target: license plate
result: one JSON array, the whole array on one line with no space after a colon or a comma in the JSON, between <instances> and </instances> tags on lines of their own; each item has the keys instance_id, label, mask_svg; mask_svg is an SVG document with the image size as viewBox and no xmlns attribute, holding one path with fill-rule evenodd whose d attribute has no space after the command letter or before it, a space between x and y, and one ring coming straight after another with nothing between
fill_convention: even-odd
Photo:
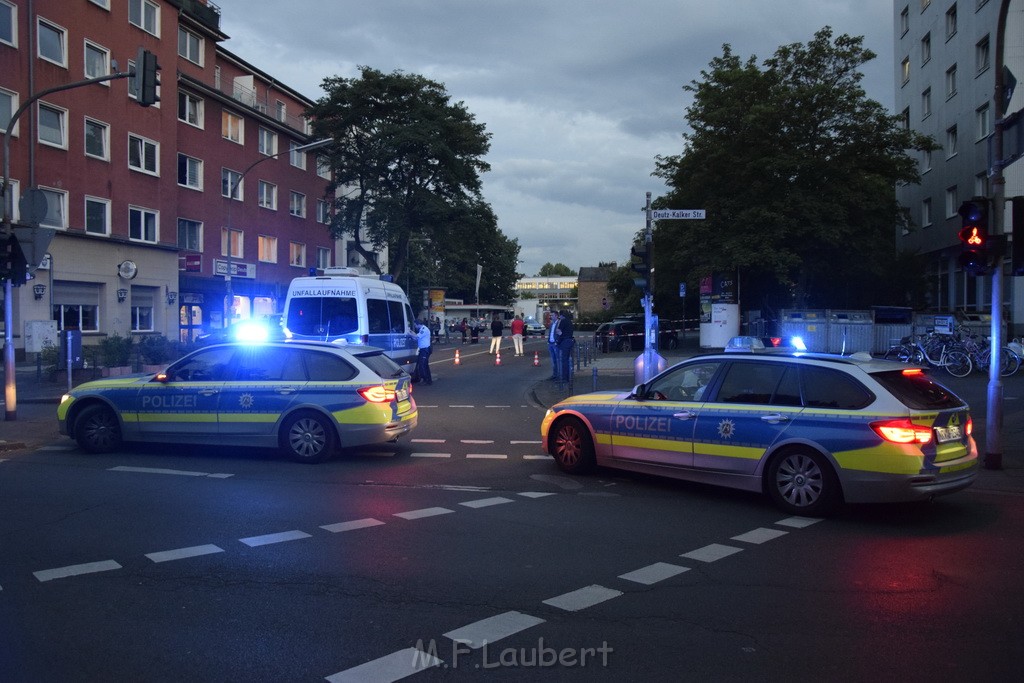
<instances>
[{"instance_id":1,"label":"license plate","mask_svg":"<svg viewBox=\"0 0 1024 683\"><path fill-rule=\"evenodd\" d=\"M962 439L962 430L960 425L951 425L946 427L935 427L936 438L938 443L943 443Z\"/></svg>"},{"instance_id":2,"label":"license plate","mask_svg":"<svg viewBox=\"0 0 1024 683\"><path fill-rule=\"evenodd\" d=\"M409 396L408 390L403 388L396 391L396 398L400 401L404 401L408 400Z\"/></svg>"}]
</instances>

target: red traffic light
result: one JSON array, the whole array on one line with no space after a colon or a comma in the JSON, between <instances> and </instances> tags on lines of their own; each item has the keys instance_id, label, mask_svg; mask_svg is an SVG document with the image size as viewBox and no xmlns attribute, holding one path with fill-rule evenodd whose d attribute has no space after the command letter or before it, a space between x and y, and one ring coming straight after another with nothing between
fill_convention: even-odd
<instances>
[{"instance_id":1,"label":"red traffic light","mask_svg":"<svg viewBox=\"0 0 1024 683\"><path fill-rule=\"evenodd\" d=\"M959 233L959 239L966 244L976 248L985 246L988 241L988 236L986 231L982 227L976 226L967 226L961 229Z\"/></svg>"}]
</instances>

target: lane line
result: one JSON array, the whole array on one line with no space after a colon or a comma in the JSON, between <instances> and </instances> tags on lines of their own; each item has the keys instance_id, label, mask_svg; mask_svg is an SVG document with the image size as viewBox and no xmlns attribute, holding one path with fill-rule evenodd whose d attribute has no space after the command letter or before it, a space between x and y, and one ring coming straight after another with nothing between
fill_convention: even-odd
<instances>
[{"instance_id":1,"label":"lane line","mask_svg":"<svg viewBox=\"0 0 1024 683\"><path fill-rule=\"evenodd\" d=\"M123 568L120 564L112 560L101 561L68 566L64 567L37 571L33 573L39 582L44 582L67 577L113 570Z\"/></svg>"},{"instance_id":2,"label":"lane line","mask_svg":"<svg viewBox=\"0 0 1024 683\"><path fill-rule=\"evenodd\" d=\"M466 455L466 459L479 459L502 460L506 460L508 456L505 454L494 454L474 453L470 453Z\"/></svg>"},{"instance_id":3,"label":"lane line","mask_svg":"<svg viewBox=\"0 0 1024 683\"><path fill-rule=\"evenodd\" d=\"M467 408L471 409L476 407L473 405L469 405L453 404L448 406L450 408Z\"/></svg>"},{"instance_id":4,"label":"lane line","mask_svg":"<svg viewBox=\"0 0 1024 683\"><path fill-rule=\"evenodd\" d=\"M421 452L411 453L411 457L430 458L450 458L452 453L437 453Z\"/></svg>"},{"instance_id":5,"label":"lane line","mask_svg":"<svg viewBox=\"0 0 1024 683\"><path fill-rule=\"evenodd\" d=\"M742 551L743 549L720 544L710 544L702 548L680 555L682 558L692 559L708 563L716 561Z\"/></svg>"},{"instance_id":6,"label":"lane line","mask_svg":"<svg viewBox=\"0 0 1024 683\"><path fill-rule=\"evenodd\" d=\"M566 611L579 611L622 595L620 591L594 584L589 586L554 597L543 601L543 603Z\"/></svg>"},{"instance_id":7,"label":"lane line","mask_svg":"<svg viewBox=\"0 0 1024 683\"><path fill-rule=\"evenodd\" d=\"M463 502L459 505L475 509L496 505L515 502L511 499L503 497L493 497L491 498L481 499Z\"/></svg>"},{"instance_id":8,"label":"lane line","mask_svg":"<svg viewBox=\"0 0 1024 683\"><path fill-rule=\"evenodd\" d=\"M553 457L549 455L524 455L523 460L553 460Z\"/></svg>"},{"instance_id":9,"label":"lane line","mask_svg":"<svg viewBox=\"0 0 1024 683\"><path fill-rule=\"evenodd\" d=\"M691 568L663 562L659 562L627 573L619 576L622 579L646 585L650 585L667 579L687 571Z\"/></svg>"},{"instance_id":10,"label":"lane line","mask_svg":"<svg viewBox=\"0 0 1024 683\"><path fill-rule=\"evenodd\" d=\"M254 547L309 538L310 534L297 530L288 531L238 539L239 541L251 547Z\"/></svg>"},{"instance_id":11,"label":"lane line","mask_svg":"<svg viewBox=\"0 0 1024 683\"><path fill-rule=\"evenodd\" d=\"M319 527L333 533L337 533L383 525L386 523L373 518L362 519L325 525Z\"/></svg>"},{"instance_id":12,"label":"lane line","mask_svg":"<svg viewBox=\"0 0 1024 683\"><path fill-rule=\"evenodd\" d=\"M412 443L445 443L447 439L440 439L418 438L414 438L409 441Z\"/></svg>"},{"instance_id":13,"label":"lane line","mask_svg":"<svg viewBox=\"0 0 1024 683\"><path fill-rule=\"evenodd\" d=\"M812 518L797 516L793 516L774 523L777 525L801 529L821 521L821 518Z\"/></svg>"},{"instance_id":14,"label":"lane line","mask_svg":"<svg viewBox=\"0 0 1024 683\"><path fill-rule=\"evenodd\" d=\"M537 625L544 623L544 619L516 611L509 611L504 613L475 622L442 634L450 639L475 650Z\"/></svg>"},{"instance_id":15,"label":"lane line","mask_svg":"<svg viewBox=\"0 0 1024 683\"><path fill-rule=\"evenodd\" d=\"M493 444L495 440L481 439L464 439L459 442L465 444Z\"/></svg>"},{"instance_id":16,"label":"lane line","mask_svg":"<svg viewBox=\"0 0 1024 683\"><path fill-rule=\"evenodd\" d=\"M131 466L117 466L108 469L108 471L139 473L175 475L179 476L221 478L228 478L235 475L223 473L211 473L160 468L135 467Z\"/></svg>"},{"instance_id":17,"label":"lane line","mask_svg":"<svg viewBox=\"0 0 1024 683\"><path fill-rule=\"evenodd\" d=\"M397 513L393 515L404 519L411 520L420 519L428 517L452 513L455 511L446 508L438 507L433 507L410 511Z\"/></svg>"},{"instance_id":18,"label":"lane line","mask_svg":"<svg viewBox=\"0 0 1024 683\"><path fill-rule=\"evenodd\" d=\"M159 563L217 553L224 552L222 548L212 544L200 545L172 550L149 553L144 556L155 563Z\"/></svg>"},{"instance_id":19,"label":"lane line","mask_svg":"<svg viewBox=\"0 0 1024 683\"><path fill-rule=\"evenodd\" d=\"M443 661L427 653L415 648L408 648L343 671L327 676L326 680L332 683L392 683L427 669L441 665Z\"/></svg>"},{"instance_id":20,"label":"lane line","mask_svg":"<svg viewBox=\"0 0 1024 683\"><path fill-rule=\"evenodd\" d=\"M538 445L543 442L540 440L511 440L509 444L516 445Z\"/></svg>"},{"instance_id":21,"label":"lane line","mask_svg":"<svg viewBox=\"0 0 1024 683\"><path fill-rule=\"evenodd\" d=\"M524 497L533 499L556 495L556 493L552 492L535 492L530 491L526 492L521 492L516 495Z\"/></svg>"},{"instance_id":22,"label":"lane line","mask_svg":"<svg viewBox=\"0 0 1024 683\"><path fill-rule=\"evenodd\" d=\"M486 405L483 407L488 408L497 408L501 409L510 408L512 407L509 405Z\"/></svg>"},{"instance_id":23,"label":"lane line","mask_svg":"<svg viewBox=\"0 0 1024 683\"><path fill-rule=\"evenodd\" d=\"M731 540L739 541L754 544L761 544L788 534L790 532L776 529L759 528L731 538Z\"/></svg>"}]
</instances>

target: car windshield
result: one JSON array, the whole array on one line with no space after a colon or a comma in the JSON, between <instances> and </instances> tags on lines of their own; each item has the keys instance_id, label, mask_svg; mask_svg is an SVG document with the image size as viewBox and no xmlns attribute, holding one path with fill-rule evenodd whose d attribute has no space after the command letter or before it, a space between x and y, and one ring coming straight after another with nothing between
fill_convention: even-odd
<instances>
[{"instance_id":1,"label":"car windshield","mask_svg":"<svg viewBox=\"0 0 1024 683\"><path fill-rule=\"evenodd\" d=\"M929 410L958 408L966 405L961 399L923 372L907 372L902 369L875 373L870 375L885 387L905 405L912 409L921 410Z\"/></svg>"}]
</instances>

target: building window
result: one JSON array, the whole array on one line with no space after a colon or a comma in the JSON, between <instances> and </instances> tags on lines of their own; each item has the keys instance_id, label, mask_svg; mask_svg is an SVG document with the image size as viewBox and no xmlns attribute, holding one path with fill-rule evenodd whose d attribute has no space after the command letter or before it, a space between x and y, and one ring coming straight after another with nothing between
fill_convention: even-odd
<instances>
[{"instance_id":1,"label":"building window","mask_svg":"<svg viewBox=\"0 0 1024 683\"><path fill-rule=\"evenodd\" d=\"M922 173L926 173L932 169L932 154L931 150L924 150L922 154Z\"/></svg>"},{"instance_id":2,"label":"building window","mask_svg":"<svg viewBox=\"0 0 1024 683\"><path fill-rule=\"evenodd\" d=\"M321 200L317 199L317 222L323 224L330 224L330 204L325 200Z\"/></svg>"},{"instance_id":3,"label":"building window","mask_svg":"<svg viewBox=\"0 0 1024 683\"><path fill-rule=\"evenodd\" d=\"M926 198L922 200L921 211L921 223L922 227L928 227L932 225L931 210L931 198Z\"/></svg>"},{"instance_id":4,"label":"building window","mask_svg":"<svg viewBox=\"0 0 1024 683\"><path fill-rule=\"evenodd\" d=\"M153 175L158 175L158 143L129 133L129 155L129 168Z\"/></svg>"},{"instance_id":5,"label":"building window","mask_svg":"<svg viewBox=\"0 0 1024 683\"><path fill-rule=\"evenodd\" d=\"M85 232L89 234L100 235L110 235L110 200L87 196L85 198Z\"/></svg>"},{"instance_id":6,"label":"building window","mask_svg":"<svg viewBox=\"0 0 1024 683\"><path fill-rule=\"evenodd\" d=\"M47 202L47 211L45 219L41 223L42 226L63 230L67 228L67 192L56 190L40 188Z\"/></svg>"},{"instance_id":7,"label":"building window","mask_svg":"<svg viewBox=\"0 0 1024 683\"><path fill-rule=\"evenodd\" d=\"M946 20L946 36L947 40L953 37L957 31L957 7L955 2L946 12L945 16Z\"/></svg>"},{"instance_id":8,"label":"building window","mask_svg":"<svg viewBox=\"0 0 1024 683\"><path fill-rule=\"evenodd\" d=\"M991 64L990 43L988 34L976 44L976 73L980 74L986 71L990 68Z\"/></svg>"},{"instance_id":9,"label":"building window","mask_svg":"<svg viewBox=\"0 0 1024 683\"><path fill-rule=\"evenodd\" d=\"M277 210L277 186L266 181L260 180L258 187L258 206L272 210Z\"/></svg>"},{"instance_id":10,"label":"building window","mask_svg":"<svg viewBox=\"0 0 1024 683\"><path fill-rule=\"evenodd\" d=\"M902 10L900 14L900 25L901 37L906 34L909 30L909 7L905 6Z\"/></svg>"},{"instance_id":11,"label":"building window","mask_svg":"<svg viewBox=\"0 0 1024 683\"><path fill-rule=\"evenodd\" d=\"M921 10L922 12L926 10L930 5L931 4L931 0L921 0Z\"/></svg>"},{"instance_id":12,"label":"building window","mask_svg":"<svg viewBox=\"0 0 1024 683\"><path fill-rule=\"evenodd\" d=\"M900 119L900 124L904 130L909 130L911 125L910 118L910 110L908 106L901 112Z\"/></svg>"},{"instance_id":13,"label":"building window","mask_svg":"<svg viewBox=\"0 0 1024 683\"><path fill-rule=\"evenodd\" d=\"M152 296L143 297L149 299L149 305L134 305L137 297L133 288L132 296L131 317L131 331L136 332L148 332L153 331L153 315Z\"/></svg>"},{"instance_id":14,"label":"building window","mask_svg":"<svg viewBox=\"0 0 1024 683\"><path fill-rule=\"evenodd\" d=\"M930 31L921 39L921 59L922 65L928 63L931 57L931 46Z\"/></svg>"},{"instance_id":15,"label":"building window","mask_svg":"<svg viewBox=\"0 0 1024 683\"><path fill-rule=\"evenodd\" d=\"M230 234L231 257L239 259L244 258L243 239L243 235L242 230L222 228L221 233L221 256L228 256L229 232Z\"/></svg>"},{"instance_id":16,"label":"building window","mask_svg":"<svg viewBox=\"0 0 1024 683\"><path fill-rule=\"evenodd\" d=\"M262 262L271 263L277 263L277 238L261 234L258 238L258 260Z\"/></svg>"},{"instance_id":17,"label":"building window","mask_svg":"<svg viewBox=\"0 0 1024 683\"><path fill-rule=\"evenodd\" d=\"M84 73L86 78L94 78L111 75L109 51L86 40L85 47L85 69ZM103 82L102 85L109 86L109 82Z\"/></svg>"},{"instance_id":18,"label":"building window","mask_svg":"<svg viewBox=\"0 0 1024 683\"><path fill-rule=\"evenodd\" d=\"M222 114L222 137L239 144L244 144L244 120L239 116L229 112L225 111Z\"/></svg>"},{"instance_id":19,"label":"building window","mask_svg":"<svg viewBox=\"0 0 1024 683\"><path fill-rule=\"evenodd\" d=\"M241 174L230 169L222 168L222 178L221 182L222 188L221 192L223 197L230 198L240 201L244 198L244 182Z\"/></svg>"},{"instance_id":20,"label":"building window","mask_svg":"<svg viewBox=\"0 0 1024 683\"><path fill-rule=\"evenodd\" d=\"M109 11L109 0L89 0L91 3Z\"/></svg>"},{"instance_id":21,"label":"building window","mask_svg":"<svg viewBox=\"0 0 1024 683\"><path fill-rule=\"evenodd\" d=\"M306 265L306 244L295 242L290 242L289 257L289 265L303 267Z\"/></svg>"},{"instance_id":22,"label":"building window","mask_svg":"<svg viewBox=\"0 0 1024 683\"><path fill-rule=\"evenodd\" d=\"M284 123L287 119L287 109L286 105L283 101L277 100L276 103L276 107L275 111L277 120Z\"/></svg>"},{"instance_id":23,"label":"building window","mask_svg":"<svg viewBox=\"0 0 1024 683\"><path fill-rule=\"evenodd\" d=\"M975 191L974 195L980 197L987 197L990 193L990 185L988 176L986 172L981 172L975 176Z\"/></svg>"},{"instance_id":24,"label":"building window","mask_svg":"<svg viewBox=\"0 0 1024 683\"><path fill-rule=\"evenodd\" d=\"M316 267L321 270L323 270L330 267L330 256L331 252L329 248L321 247L317 247L317 258Z\"/></svg>"},{"instance_id":25,"label":"building window","mask_svg":"<svg viewBox=\"0 0 1024 683\"><path fill-rule=\"evenodd\" d=\"M901 65L902 83L905 85L909 81L910 77L910 62L909 57L905 57L902 61Z\"/></svg>"},{"instance_id":26,"label":"building window","mask_svg":"<svg viewBox=\"0 0 1024 683\"><path fill-rule=\"evenodd\" d=\"M127 78L127 92L129 97L133 99L138 99L138 94L135 79L133 78ZM135 67L135 60L128 60L127 64L129 72L134 71Z\"/></svg>"},{"instance_id":27,"label":"building window","mask_svg":"<svg viewBox=\"0 0 1024 683\"><path fill-rule=\"evenodd\" d=\"M922 119L928 118L931 114L931 88L927 88L922 94L921 100L922 114Z\"/></svg>"},{"instance_id":28,"label":"building window","mask_svg":"<svg viewBox=\"0 0 1024 683\"><path fill-rule=\"evenodd\" d=\"M293 167L305 170L306 168L306 153L302 151L296 151L297 147L301 146L300 144L294 141L289 141L290 157L290 162Z\"/></svg>"},{"instance_id":29,"label":"building window","mask_svg":"<svg viewBox=\"0 0 1024 683\"><path fill-rule=\"evenodd\" d=\"M947 69L945 78L946 88L946 95L947 99L951 98L957 94L957 67L955 63L954 65Z\"/></svg>"},{"instance_id":30,"label":"building window","mask_svg":"<svg viewBox=\"0 0 1024 683\"><path fill-rule=\"evenodd\" d=\"M946 151L947 159L957 154L958 150L958 133L957 126L953 125L946 130Z\"/></svg>"},{"instance_id":31,"label":"building window","mask_svg":"<svg viewBox=\"0 0 1024 683\"><path fill-rule=\"evenodd\" d=\"M0 43L4 43L13 47L17 47L17 7L6 0L0 0Z\"/></svg>"},{"instance_id":32,"label":"building window","mask_svg":"<svg viewBox=\"0 0 1024 683\"><path fill-rule=\"evenodd\" d=\"M157 212L139 207L129 206L129 238L133 240L151 243L156 243L158 238L158 216Z\"/></svg>"},{"instance_id":33,"label":"building window","mask_svg":"<svg viewBox=\"0 0 1024 683\"><path fill-rule=\"evenodd\" d=\"M43 103L39 103L38 110L38 123L39 127L38 138L40 143L62 148L66 148L66 111Z\"/></svg>"},{"instance_id":34,"label":"building window","mask_svg":"<svg viewBox=\"0 0 1024 683\"><path fill-rule=\"evenodd\" d=\"M331 180L331 172L330 159L322 155L317 155L316 160L317 175L322 178L327 180Z\"/></svg>"},{"instance_id":35,"label":"building window","mask_svg":"<svg viewBox=\"0 0 1024 683\"><path fill-rule=\"evenodd\" d=\"M945 192L945 212L946 218L952 218L956 216L959 208L958 193L957 186L948 187Z\"/></svg>"},{"instance_id":36,"label":"building window","mask_svg":"<svg viewBox=\"0 0 1024 683\"><path fill-rule=\"evenodd\" d=\"M155 36L159 36L159 6L149 0L129 0L129 22L134 25Z\"/></svg>"},{"instance_id":37,"label":"building window","mask_svg":"<svg viewBox=\"0 0 1024 683\"><path fill-rule=\"evenodd\" d=\"M993 133L993 126L990 105L987 103L976 110L976 115L977 141L983 140Z\"/></svg>"},{"instance_id":38,"label":"building window","mask_svg":"<svg viewBox=\"0 0 1024 683\"><path fill-rule=\"evenodd\" d=\"M59 330L79 330L85 332L98 332L98 306L93 304L60 304L53 307L53 319L57 321Z\"/></svg>"},{"instance_id":39,"label":"building window","mask_svg":"<svg viewBox=\"0 0 1024 683\"><path fill-rule=\"evenodd\" d=\"M179 218L177 222L177 245L179 249L199 252L202 251L202 223L194 220Z\"/></svg>"},{"instance_id":40,"label":"building window","mask_svg":"<svg viewBox=\"0 0 1024 683\"><path fill-rule=\"evenodd\" d=\"M269 156L277 154L277 134L270 130L260 126L258 137L258 151L262 154Z\"/></svg>"},{"instance_id":41,"label":"building window","mask_svg":"<svg viewBox=\"0 0 1024 683\"><path fill-rule=\"evenodd\" d=\"M293 191L290 194L290 198L289 211L292 216L303 218L306 216L306 198L304 194Z\"/></svg>"},{"instance_id":42,"label":"building window","mask_svg":"<svg viewBox=\"0 0 1024 683\"><path fill-rule=\"evenodd\" d=\"M203 164L202 160L186 155L182 153L178 153L177 176L177 181L179 185L197 190L202 190L202 174Z\"/></svg>"},{"instance_id":43,"label":"building window","mask_svg":"<svg viewBox=\"0 0 1024 683\"><path fill-rule=\"evenodd\" d=\"M203 41L201 37L182 27L179 27L178 34L178 55L202 67L202 51Z\"/></svg>"},{"instance_id":44,"label":"building window","mask_svg":"<svg viewBox=\"0 0 1024 683\"><path fill-rule=\"evenodd\" d=\"M6 132L11 120L13 113L20 107L19 98L17 93L0 88L0 131ZM12 135L16 135L17 126L15 123L15 131L12 131Z\"/></svg>"},{"instance_id":45,"label":"building window","mask_svg":"<svg viewBox=\"0 0 1024 683\"><path fill-rule=\"evenodd\" d=\"M40 18L38 22L38 56L43 59L54 63L63 67L67 67L67 36L66 31L58 26Z\"/></svg>"},{"instance_id":46,"label":"building window","mask_svg":"<svg viewBox=\"0 0 1024 683\"><path fill-rule=\"evenodd\" d=\"M203 100L195 96L188 93L179 91L178 102L178 119L196 127L202 128L204 124L203 119Z\"/></svg>"},{"instance_id":47,"label":"building window","mask_svg":"<svg viewBox=\"0 0 1024 683\"><path fill-rule=\"evenodd\" d=\"M84 123L85 127L85 154L90 157L106 161L109 161L109 125L92 119L86 118Z\"/></svg>"}]
</instances>

